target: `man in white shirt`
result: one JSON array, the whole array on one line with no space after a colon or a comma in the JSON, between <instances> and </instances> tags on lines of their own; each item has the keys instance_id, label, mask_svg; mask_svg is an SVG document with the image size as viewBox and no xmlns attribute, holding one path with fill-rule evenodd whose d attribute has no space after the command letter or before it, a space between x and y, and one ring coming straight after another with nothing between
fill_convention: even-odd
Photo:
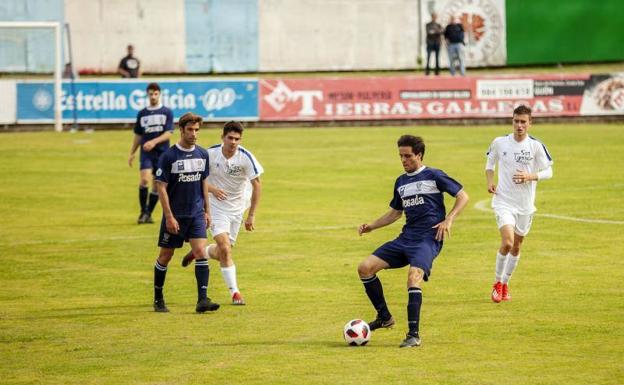
<instances>
[{"instance_id":1,"label":"man in white shirt","mask_svg":"<svg viewBox=\"0 0 624 385\"><path fill-rule=\"evenodd\" d=\"M208 183L216 188L209 191L217 199L210 199L210 209L212 220L210 231L217 244L211 244L206 247L206 252L209 257L220 261L221 270L225 282L229 289L233 305L244 305L245 303L238 287L236 275L236 267L232 258L232 247L235 243L242 223L245 210L249 209L245 221L245 229L252 232L255 228L255 213L261 197L261 187L260 176L264 171L262 167L251 152L240 145L241 140L244 129L240 122L230 121L224 125L222 136L222 143L208 148L209 162L209 170ZM182 266L187 266L194 259L193 255L190 251L182 261Z\"/></svg>"},{"instance_id":2,"label":"man in white shirt","mask_svg":"<svg viewBox=\"0 0 624 385\"><path fill-rule=\"evenodd\" d=\"M511 300L508 283L518 263L520 255L520 249L524 238L530 230L533 214L536 210L534 205L537 181L551 178L553 161L545 145L527 134L531 124L531 108L521 105L516 108L513 113L513 133L494 139L488 150L485 170L488 192L493 194L492 205L501 237L501 244L496 257L495 283L491 295L492 300L497 303ZM498 183L494 183L494 169L498 164Z\"/></svg>"}]
</instances>

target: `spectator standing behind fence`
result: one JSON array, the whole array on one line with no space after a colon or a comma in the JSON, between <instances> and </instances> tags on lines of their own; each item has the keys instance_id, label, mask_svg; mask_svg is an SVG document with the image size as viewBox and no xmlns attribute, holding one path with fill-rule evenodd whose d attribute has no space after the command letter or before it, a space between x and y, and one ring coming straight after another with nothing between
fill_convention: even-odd
<instances>
[{"instance_id":1,"label":"spectator standing behind fence","mask_svg":"<svg viewBox=\"0 0 624 385\"><path fill-rule=\"evenodd\" d=\"M134 49L133 45L127 45L127 55L121 59L118 68L118 73L124 78L138 78L140 75L140 61L134 55Z\"/></svg>"},{"instance_id":2,"label":"spectator standing behind fence","mask_svg":"<svg viewBox=\"0 0 624 385\"><path fill-rule=\"evenodd\" d=\"M430 71L430 62L431 54L434 53L435 55L435 75L439 75L440 70L439 63L439 56L441 41L441 36L443 32L443 28L440 24L436 22L437 15L434 11L431 15L431 22L426 24L426 45L427 55L425 75L429 75Z\"/></svg>"},{"instance_id":3,"label":"spectator standing behind fence","mask_svg":"<svg viewBox=\"0 0 624 385\"><path fill-rule=\"evenodd\" d=\"M463 77L465 74L464 51L464 30L457 15L450 18L450 22L446 27L444 33L447 45L450 73L454 76L456 72L455 66L459 64L460 73Z\"/></svg>"}]
</instances>

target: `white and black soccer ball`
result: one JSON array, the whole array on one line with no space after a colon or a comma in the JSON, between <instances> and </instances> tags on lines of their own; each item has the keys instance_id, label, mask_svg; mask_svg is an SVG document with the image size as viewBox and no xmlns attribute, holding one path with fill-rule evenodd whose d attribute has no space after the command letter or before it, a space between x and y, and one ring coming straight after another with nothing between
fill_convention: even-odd
<instances>
[{"instance_id":1,"label":"white and black soccer ball","mask_svg":"<svg viewBox=\"0 0 624 385\"><path fill-rule=\"evenodd\" d=\"M361 346L366 345L369 341L371 337L371 331L369 325L364 321L360 319L355 319L348 322L344 327L344 331L343 335L345 340L349 345L354 346Z\"/></svg>"}]
</instances>

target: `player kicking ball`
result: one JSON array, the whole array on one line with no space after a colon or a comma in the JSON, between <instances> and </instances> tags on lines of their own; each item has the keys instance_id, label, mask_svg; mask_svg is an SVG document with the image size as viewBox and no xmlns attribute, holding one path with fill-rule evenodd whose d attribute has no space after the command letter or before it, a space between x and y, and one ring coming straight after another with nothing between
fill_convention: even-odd
<instances>
[{"instance_id":1,"label":"player kicking ball","mask_svg":"<svg viewBox=\"0 0 624 385\"><path fill-rule=\"evenodd\" d=\"M407 306L408 332L404 341L400 344L400 348L421 346L419 323L422 300L422 282L428 281L434 260L441 250L445 239L449 237L453 221L466 205L469 199L468 195L459 183L440 170L428 167L422 163L425 152L425 145L422 138L404 134L398 141L399 154L405 173L398 177L395 182L389 211L371 223L360 225L358 231L360 235L391 224L400 218L405 212L406 222L399 236L395 239L385 243L358 265L358 273L367 295L377 312L377 318L368 324L371 330L392 327L395 323L386 303L381 282L376 273L381 270L399 268L409 265L407 281L408 302ZM455 197L454 205L447 216L444 203L443 192Z\"/></svg>"},{"instance_id":2,"label":"player kicking ball","mask_svg":"<svg viewBox=\"0 0 624 385\"><path fill-rule=\"evenodd\" d=\"M221 139L223 143L208 148L210 170L208 181L212 187L211 192L216 199L210 199L210 209L212 216L210 231L216 243L206 247L206 253L209 257L219 261L223 278L230 292L233 305L245 305L245 301L240 292L237 282L236 268L232 256L232 248L236 241L242 223L245 210L249 208L245 222L245 229L252 232L255 228L255 215L261 196L261 187L260 176L264 170L252 153L240 145L244 128L240 122L230 121L224 125ZM195 257L193 252L189 252L183 259L182 266L187 266ZM248 196L251 184L251 198Z\"/></svg>"},{"instance_id":3,"label":"player kicking ball","mask_svg":"<svg viewBox=\"0 0 624 385\"><path fill-rule=\"evenodd\" d=\"M488 150L485 170L488 192L493 194L492 203L501 239L501 243L496 256L495 275L495 281L491 294L492 302L511 301L509 281L519 261L521 245L531 226L533 214L536 210L534 205L537 182L543 180L552 178L552 167L553 161L545 145L529 135L528 131L532 124L531 108L521 105L513 111L513 133L494 139ZM494 183L494 170L497 164L498 171L498 184Z\"/></svg>"},{"instance_id":4,"label":"player kicking ball","mask_svg":"<svg viewBox=\"0 0 624 385\"><path fill-rule=\"evenodd\" d=\"M207 150L195 144L202 120L200 116L187 112L179 120L181 138L178 143L168 149L160 158L156 174L157 186L163 211L158 244L161 248L154 270L154 311L159 312L169 312L162 294L168 266L176 248L181 248L187 239L190 244L196 260L195 270L198 298L195 311L200 313L217 310L220 305L211 301L207 296L209 276L209 267L205 252L207 227L210 223L209 191L210 187L207 179L209 171Z\"/></svg>"}]
</instances>

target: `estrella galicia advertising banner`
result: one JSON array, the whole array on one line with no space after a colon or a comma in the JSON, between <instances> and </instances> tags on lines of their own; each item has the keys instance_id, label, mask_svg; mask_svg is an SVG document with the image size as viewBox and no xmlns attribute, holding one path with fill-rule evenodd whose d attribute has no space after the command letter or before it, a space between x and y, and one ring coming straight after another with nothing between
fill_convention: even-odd
<instances>
[{"instance_id":1,"label":"estrella galicia advertising banner","mask_svg":"<svg viewBox=\"0 0 624 385\"><path fill-rule=\"evenodd\" d=\"M176 120L185 112L192 112L201 116L206 120L213 121L238 120L251 121L258 120L258 83L256 79L244 79L240 80L210 80L184 81L156 80L161 88L161 102L172 110ZM63 121L68 122L72 121L75 109L78 121L84 123L125 123L134 122L139 111L149 104L146 88L150 81L76 81L73 86L70 82L63 82L61 100ZM53 123L54 113L54 91L52 82L17 82L17 123Z\"/></svg>"}]
</instances>

